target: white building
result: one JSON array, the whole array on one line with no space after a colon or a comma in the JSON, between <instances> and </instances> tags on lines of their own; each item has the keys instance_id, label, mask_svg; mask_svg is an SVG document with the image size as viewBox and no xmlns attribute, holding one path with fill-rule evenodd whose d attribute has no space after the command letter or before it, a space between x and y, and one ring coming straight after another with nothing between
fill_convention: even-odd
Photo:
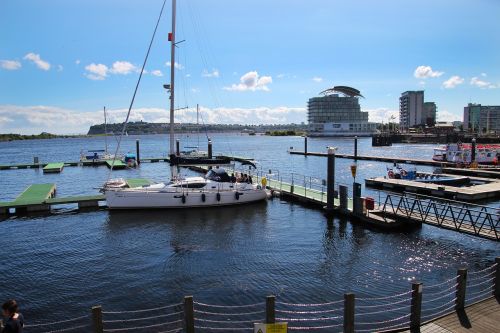
<instances>
[{"instance_id":1,"label":"white building","mask_svg":"<svg viewBox=\"0 0 500 333\"><path fill-rule=\"evenodd\" d=\"M324 96L309 98L308 107L309 136L371 136L376 130L376 123L372 123L368 122L368 112L361 112L358 98L363 97L358 90L350 87L342 86L337 86L319 93ZM341 97L338 93L342 93Z\"/></svg>"},{"instance_id":2,"label":"white building","mask_svg":"<svg viewBox=\"0 0 500 333\"><path fill-rule=\"evenodd\" d=\"M409 128L414 127L420 125L425 125L425 121L422 122L423 115L424 95L424 91L407 91L403 92L400 98L400 131L408 131Z\"/></svg>"}]
</instances>

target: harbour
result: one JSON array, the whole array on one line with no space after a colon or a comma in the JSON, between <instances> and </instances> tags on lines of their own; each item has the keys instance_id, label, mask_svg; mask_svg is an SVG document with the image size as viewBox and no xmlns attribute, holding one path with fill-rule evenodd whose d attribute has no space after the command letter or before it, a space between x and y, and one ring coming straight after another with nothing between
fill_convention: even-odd
<instances>
[{"instance_id":1,"label":"harbour","mask_svg":"<svg viewBox=\"0 0 500 333\"><path fill-rule=\"evenodd\" d=\"M39 4L31 0L26 3L8 3L0 26L11 33L0 59L0 75L4 84L0 101L0 231L4 239L0 273L3 318L0 331L36 333L74 332L91 333L149 332L156 333L252 332L257 333L319 332L339 333L374 332L490 332L500 326L500 141L500 107L494 93L499 87L494 62L477 50L495 51L496 45L481 34L494 19L496 4L484 3L473 10L483 18L470 27L463 24L472 12L447 4L405 3L405 11L427 15L401 15L394 4L295 3L291 6L276 2L216 4L197 1L123 2L120 7L109 3ZM461 56L446 63L452 49ZM470 32L473 39L458 38ZM472 49L462 41L474 41Z\"/></svg>"}]
</instances>

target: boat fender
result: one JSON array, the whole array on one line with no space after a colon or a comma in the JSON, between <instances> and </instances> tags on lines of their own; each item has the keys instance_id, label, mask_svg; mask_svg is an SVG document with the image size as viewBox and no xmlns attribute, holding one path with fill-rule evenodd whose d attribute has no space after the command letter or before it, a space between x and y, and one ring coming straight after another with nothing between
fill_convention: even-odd
<instances>
[{"instance_id":1,"label":"boat fender","mask_svg":"<svg viewBox=\"0 0 500 333\"><path fill-rule=\"evenodd\" d=\"M401 173L401 176L406 177L407 175L407 171L403 169L402 169L400 173Z\"/></svg>"},{"instance_id":2,"label":"boat fender","mask_svg":"<svg viewBox=\"0 0 500 333\"><path fill-rule=\"evenodd\" d=\"M267 181L266 177L262 177L261 182L263 188L266 188L267 182Z\"/></svg>"},{"instance_id":3,"label":"boat fender","mask_svg":"<svg viewBox=\"0 0 500 333\"><path fill-rule=\"evenodd\" d=\"M235 195L236 200L239 200L240 193L238 192L236 192Z\"/></svg>"},{"instance_id":4,"label":"boat fender","mask_svg":"<svg viewBox=\"0 0 500 333\"><path fill-rule=\"evenodd\" d=\"M201 198L202 202L205 202L206 198L206 195L203 193L202 192Z\"/></svg>"},{"instance_id":5,"label":"boat fender","mask_svg":"<svg viewBox=\"0 0 500 333\"><path fill-rule=\"evenodd\" d=\"M221 197L220 193L217 193L216 196L217 201L220 201Z\"/></svg>"},{"instance_id":6,"label":"boat fender","mask_svg":"<svg viewBox=\"0 0 500 333\"><path fill-rule=\"evenodd\" d=\"M184 195L182 195L181 198L183 204L186 203L186 196Z\"/></svg>"}]
</instances>

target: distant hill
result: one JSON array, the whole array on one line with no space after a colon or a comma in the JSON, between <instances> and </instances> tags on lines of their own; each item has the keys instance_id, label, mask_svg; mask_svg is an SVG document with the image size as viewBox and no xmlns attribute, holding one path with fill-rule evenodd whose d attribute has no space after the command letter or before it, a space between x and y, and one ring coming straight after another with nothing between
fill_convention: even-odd
<instances>
[{"instance_id":1,"label":"distant hill","mask_svg":"<svg viewBox=\"0 0 500 333\"><path fill-rule=\"evenodd\" d=\"M250 125L228 124L215 124L199 125L188 123L177 123L174 126L176 132L216 132L246 132L250 133L255 132L261 132L261 133L277 131L305 131L308 125L296 124L272 125ZM127 126L127 133L131 135L158 134L167 134L169 130L169 124L165 123L130 122ZM115 124L107 124L107 133L117 135L121 133L123 127L123 123L117 123ZM104 128L104 124L92 125L86 135L101 135L105 134Z\"/></svg>"},{"instance_id":2,"label":"distant hill","mask_svg":"<svg viewBox=\"0 0 500 333\"><path fill-rule=\"evenodd\" d=\"M0 132L0 141L5 141L24 140L45 139L61 138L76 137L78 136L74 135L57 135L45 132L40 133L42 134L35 135L31 135L11 134L13 133L7 134L1 134Z\"/></svg>"}]
</instances>

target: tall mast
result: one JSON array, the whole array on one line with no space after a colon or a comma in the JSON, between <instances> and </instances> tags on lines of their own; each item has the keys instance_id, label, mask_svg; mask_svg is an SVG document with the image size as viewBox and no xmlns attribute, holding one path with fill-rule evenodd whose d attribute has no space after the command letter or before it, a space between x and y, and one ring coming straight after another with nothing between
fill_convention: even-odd
<instances>
[{"instance_id":1,"label":"tall mast","mask_svg":"<svg viewBox=\"0 0 500 333\"><path fill-rule=\"evenodd\" d=\"M105 144L105 152L107 155L108 151L107 134L107 124L106 113L106 109L104 105L104 128Z\"/></svg>"},{"instance_id":2,"label":"tall mast","mask_svg":"<svg viewBox=\"0 0 500 333\"><path fill-rule=\"evenodd\" d=\"M175 40L176 18L176 0L172 0L172 29L170 37L171 45L171 54L170 77L170 138L169 136L170 144L170 155L175 154L174 145L174 110L175 106L174 97L174 92L175 70Z\"/></svg>"},{"instance_id":3,"label":"tall mast","mask_svg":"<svg viewBox=\"0 0 500 333\"><path fill-rule=\"evenodd\" d=\"M200 145L199 140L200 129L199 126L199 104L197 104L197 133L198 131L197 136L197 149L199 150Z\"/></svg>"}]
</instances>

